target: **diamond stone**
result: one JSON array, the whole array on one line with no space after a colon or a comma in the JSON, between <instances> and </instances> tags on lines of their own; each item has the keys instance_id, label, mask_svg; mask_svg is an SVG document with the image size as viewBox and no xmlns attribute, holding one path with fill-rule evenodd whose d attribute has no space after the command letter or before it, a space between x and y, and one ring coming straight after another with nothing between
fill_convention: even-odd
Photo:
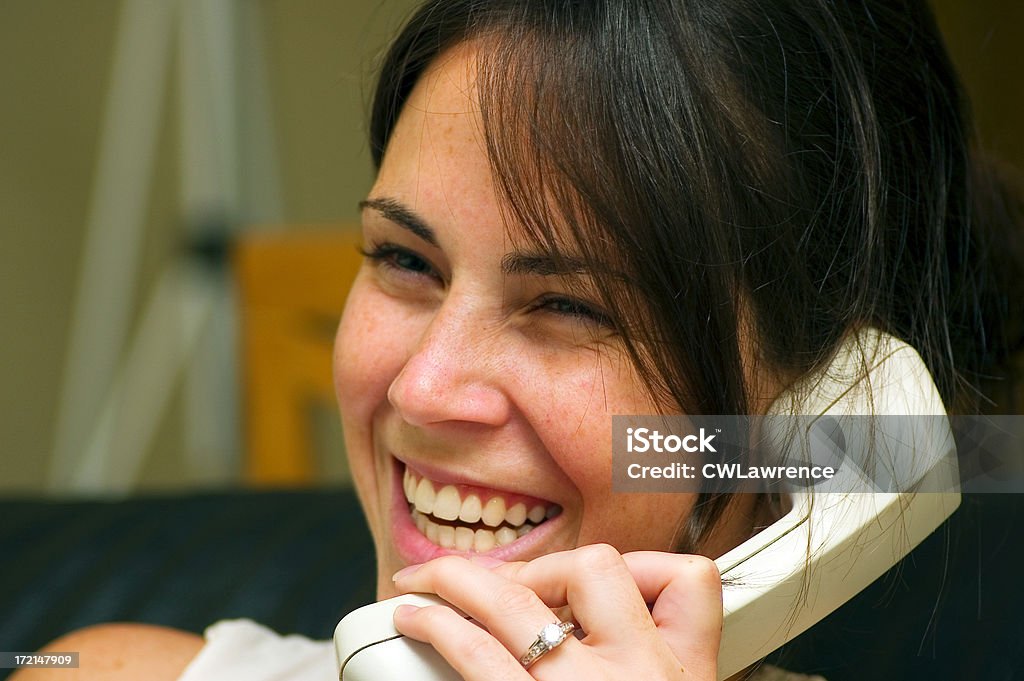
<instances>
[{"instance_id":1,"label":"diamond stone","mask_svg":"<svg viewBox=\"0 0 1024 681\"><path fill-rule=\"evenodd\" d=\"M557 646L563 636L562 628L557 624L548 624L540 631L540 638L547 646L552 647Z\"/></svg>"}]
</instances>

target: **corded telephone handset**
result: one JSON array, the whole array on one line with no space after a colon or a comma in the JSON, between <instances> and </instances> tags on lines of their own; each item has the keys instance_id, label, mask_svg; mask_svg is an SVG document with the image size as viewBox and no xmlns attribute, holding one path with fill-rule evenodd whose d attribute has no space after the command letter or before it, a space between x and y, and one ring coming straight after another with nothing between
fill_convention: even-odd
<instances>
[{"instance_id":1,"label":"corded telephone handset","mask_svg":"<svg viewBox=\"0 0 1024 681\"><path fill-rule=\"evenodd\" d=\"M849 491L874 487L857 485L865 475L853 459L841 464L828 489L790 494L791 509L779 520L715 561L728 585L723 588L725 620L719 658L719 679L726 679L788 642L868 586L938 527L959 506L958 477L955 446L940 397L922 360L910 346L888 335L869 328L847 339L830 368L777 399L768 415L801 414L829 418L830 428L842 428L843 417L872 414L938 417L929 419L904 419L897 434L880 433L882 445L871 453L889 474L891 491ZM402 603L424 605L442 602L434 596L410 594L366 606L347 615L336 628L335 639L341 681L454 681L460 678L431 646L402 637L393 626L393 610ZM815 419L806 419L796 431L788 430L786 437L806 438Z\"/></svg>"}]
</instances>

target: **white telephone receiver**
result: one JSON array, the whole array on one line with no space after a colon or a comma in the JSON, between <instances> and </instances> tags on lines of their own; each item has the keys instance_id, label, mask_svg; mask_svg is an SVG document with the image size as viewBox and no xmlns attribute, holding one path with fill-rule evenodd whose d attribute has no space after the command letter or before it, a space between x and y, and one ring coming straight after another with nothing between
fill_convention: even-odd
<instances>
[{"instance_id":1,"label":"white telephone receiver","mask_svg":"<svg viewBox=\"0 0 1024 681\"><path fill-rule=\"evenodd\" d=\"M946 418L904 421L926 424L903 429L872 454L888 470L899 492L852 492L863 473L855 464L841 465L829 485L844 492L819 491L791 494L792 507L781 519L715 561L728 585L723 589L725 620L719 656L719 679L725 679L781 647L857 594L899 561L955 511L961 498L957 491L905 492L912 489L955 490L958 477L955 445ZM942 401L921 358L910 346L888 335L869 328L849 338L827 370L776 400L769 413L841 417L855 415L945 416ZM410 594L366 606L347 615L336 627L335 642L341 681L456 681L460 678L431 646L403 637L393 626L393 610L400 604L428 605L443 602L433 596ZM808 436L804 426L796 437Z\"/></svg>"}]
</instances>

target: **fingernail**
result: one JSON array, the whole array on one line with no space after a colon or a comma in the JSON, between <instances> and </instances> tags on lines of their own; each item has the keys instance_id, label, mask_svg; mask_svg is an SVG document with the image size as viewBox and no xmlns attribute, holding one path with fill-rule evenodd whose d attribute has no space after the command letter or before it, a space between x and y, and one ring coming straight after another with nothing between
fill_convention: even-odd
<instances>
[{"instance_id":1,"label":"fingernail","mask_svg":"<svg viewBox=\"0 0 1024 681\"><path fill-rule=\"evenodd\" d=\"M397 581L401 578L408 576L417 571L423 564L415 564L406 567L400 570L394 574L392 578L393 582Z\"/></svg>"},{"instance_id":2,"label":"fingernail","mask_svg":"<svg viewBox=\"0 0 1024 681\"><path fill-rule=\"evenodd\" d=\"M397 607L394 612L393 616L396 621L410 616L419 609L419 607L407 604L404 604Z\"/></svg>"},{"instance_id":3,"label":"fingernail","mask_svg":"<svg viewBox=\"0 0 1024 681\"><path fill-rule=\"evenodd\" d=\"M488 569L497 567L505 564L505 561L488 556L482 555L478 555L469 557L470 562Z\"/></svg>"}]
</instances>

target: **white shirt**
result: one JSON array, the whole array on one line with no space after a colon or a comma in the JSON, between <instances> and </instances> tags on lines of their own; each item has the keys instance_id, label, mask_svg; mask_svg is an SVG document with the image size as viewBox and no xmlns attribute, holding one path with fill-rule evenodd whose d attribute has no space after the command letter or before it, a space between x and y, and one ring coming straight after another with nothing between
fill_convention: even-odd
<instances>
[{"instance_id":1,"label":"white shirt","mask_svg":"<svg viewBox=\"0 0 1024 681\"><path fill-rule=\"evenodd\" d=\"M337 681L339 674L333 641L315 641L300 635L282 636L264 626L247 619L219 621L207 628L204 635L206 644L181 675L178 681ZM826 681L821 677L796 674L763 664L749 681Z\"/></svg>"}]
</instances>

